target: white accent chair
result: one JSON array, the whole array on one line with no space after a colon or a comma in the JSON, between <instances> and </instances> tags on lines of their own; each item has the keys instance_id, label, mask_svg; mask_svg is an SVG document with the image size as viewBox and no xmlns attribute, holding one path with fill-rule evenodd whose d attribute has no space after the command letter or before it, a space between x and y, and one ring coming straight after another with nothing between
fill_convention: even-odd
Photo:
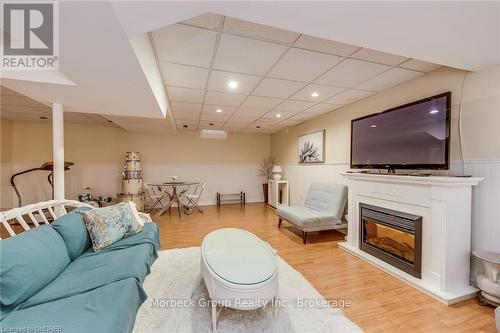
<instances>
[{"instance_id":1,"label":"white accent chair","mask_svg":"<svg viewBox=\"0 0 500 333\"><path fill-rule=\"evenodd\" d=\"M303 242L305 245L308 232L345 228L347 224L342 218L347 202L347 186L333 183L313 183L310 187L304 206L288 206L282 205L277 207L277 214L279 218L278 227L281 227L282 221L284 220L292 224L303 232Z\"/></svg>"},{"instance_id":2,"label":"white accent chair","mask_svg":"<svg viewBox=\"0 0 500 333\"><path fill-rule=\"evenodd\" d=\"M164 193L160 187L160 186L152 184L146 183L145 185L144 183L144 188L147 195L150 199L150 207L147 212L150 212L158 206L161 206L160 209L165 207L164 202L163 204L162 200L164 197Z\"/></svg>"},{"instance_id":3,"label":"white accent chair","mask_svg":"<svg viewBox=\"0 0 500 333\"><path fill-rule=\"evenodd\" d=\"M203 210L199 207L198 202L203 192L207 182L203 182L201 185L199 184L196 186L192 194L187 194L183 196L186 200L187 201L186 205L186 209L197 208L198 212L203 213Z\"/></svg>"}]
</instances>

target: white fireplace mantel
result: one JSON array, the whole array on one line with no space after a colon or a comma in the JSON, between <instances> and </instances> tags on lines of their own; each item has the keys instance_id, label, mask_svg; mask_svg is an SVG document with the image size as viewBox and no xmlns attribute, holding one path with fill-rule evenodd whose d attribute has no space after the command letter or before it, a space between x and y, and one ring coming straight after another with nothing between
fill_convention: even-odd
<instances>
[{"instance_id":1,"label":"white fireplace mantel","mask_svg":"<svg viewBox=\"0 0 500 333\"><path fill-rule=\"evenodd\" d=\"M348 202L348 234L345 243L339 243L340 247L427 293L446 304L453 304L474 296L478 290L470 285L471 210L472 186L478 185L483 178L472 177L410 176L379 174L346 173L341 175L346 178L349 189ZM422 216L422 269L421 280L365 252L360 249L359 207L361 203L368 204L417 215Z\"/></svg>"}]
</instances>

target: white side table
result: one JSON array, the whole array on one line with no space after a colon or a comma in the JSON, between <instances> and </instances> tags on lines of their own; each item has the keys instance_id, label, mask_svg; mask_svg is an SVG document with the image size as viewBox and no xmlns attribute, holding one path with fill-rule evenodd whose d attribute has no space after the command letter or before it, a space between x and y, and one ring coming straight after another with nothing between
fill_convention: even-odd
<instances>
[{"instance_id":1,"label":"white side table","mask_svg":"<svg viewBox=\"0 0 500 333\"><path fill-rule=\"evenodd\" d=\"M279 205L289 205L289 185L288 181L284 180L268 180L268 203L271 207L275 208ZM280 195L281 192L281 197Z\"/></svg>"}]
</instances>

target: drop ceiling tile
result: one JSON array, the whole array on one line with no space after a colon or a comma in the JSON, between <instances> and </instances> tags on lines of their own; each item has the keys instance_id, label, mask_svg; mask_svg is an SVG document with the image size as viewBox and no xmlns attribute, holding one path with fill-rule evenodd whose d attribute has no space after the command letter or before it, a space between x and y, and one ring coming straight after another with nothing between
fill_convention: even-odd
<instances>
[{"instance_id":1,"label":"drop ceiling tile","mask_svg":"<svg viewBox=\"0 0 500 333\"><path fill-rule=\"evenodd\" d=\"M265 75L272 66L280 57L286 51L287 47L281 45L225 34L222 35L218 48L214 68L217 69L235 72L258 75Z\"/></svg>"},{"instance_id":2,"label":"drop ceiling tile","mask_svg":"<svg viewBox=\"0 0 500 333\"><path fill-rule=\"evenodd\" d=\"M310 113L300 113L296 115L288 119L288 120L293 121L297 121L301 122L314 117L317 115Z\"/></svg>"},{"instance_id":3,"label":"drop ceiling tile","mask_svg":"<svg viewBox=\"0 0 500 333\"><path fill-rule=\"evenodd\" d=\"M232 123L250 123L254 121L260 117L262 115L260 114L240 114L236 113L232 115L229 122Z\"/></svg>"},{"instance_id":4,"label":"drop ceiling tile","mask_svg":"<svg viewBox=\"0 0 500 333\"><path fill-rule=\"evenodd\" d=\"M398 65L409 59L409 58L393 54L378 51L366 48L363 48L358 51L354 53L351 57L356 59L370 61L387 65L393 66Z\"/></svg>"},{"instance_id":5,"label":"drop ceiling tile","mask_svg":"<svg viewBox=\"0 0 500 333\"><path fill-rule=\"evenodd\" d=\"M245 127L249 124L245 122L237 122L229 121L224 124L223 128L238 129L240 129Z\"/></svg>"},{"instance_id":6,"label":"drop ceiling tile","mask_svg":"<svg viewBox=\"0 0 500 333\"><path fill-rule=\"evenodd\" d=\"M174 111L173 113L175 121L176 120L191 120L196 121L199 119L200 115L200 113L188 112L176 112Z\"/></svg>"},{"instance_id":7,"label":"drop ceiling tile","mask_svg":"<svg viewBox=\"0 0 500 333\"><path fill-rule=\"evenodd\" d=\"M423 74L420 72L397 68L393 68L393 69L378 75L361 84L355 87L364 90L377 91L381 91L401 83L415 78Z\"/></svg>"},{"instance_id":8,"label":"drop ceiling tile","mask_svg":"<svg viewBox=\"0 0 500 333\"><path fill-rule=\"evenodd\" d=\"M95 125L99 123L90 118L85 115L86 114L71 112L65 112L64 116L64 120L68 122L68 123L81 124Z\"/></svg>"},{"instance_id":9,"label":"drop ceiling tile","mask_svg":"<svg viewBox=\"0 0 500 333\"><path fill-rule=\"evenodd\" d=\"M310 114L314 114L316 115L326 113L334 110L340 107L341 105L330 104L320 103L322 104L318 104L304 111L306 113Z\"/></svg>"},{"instance_id":10,"label":"drop ceiling tile","mask_svg":"<svg viewBox=\"0 0 500 333\"><path fill-rule=\"evenodd\" d=\"M289 119L285 120L281 123L279 124L282 125L284 127L294 126L302 122L302 120L298 120Z\"/></svg>"},{"instance_id":11,"label":"drop ceiling tile","mask_svg":"<svg viewBox=\"0 0 500 333\"><path fill-rule=\"evenodd\" d=\"M206 96L205 103L208 104L223 106L239 106L243 101L246 97L246 95L231 93L218 92L212 91L208 91Z\"/></svg>"},{"instance_id":12,"label":"drop ceiling tile","mask_svg":"<svg viewBox=\"0 0 500 333\"><path fill-rule=\"evenodd\" d=\"M200 120L200 122L198 126L200 128L213 129L217 129L221 128L224 123L224 121L214 121L204 120Z\"/></svg>"},{"instance_id":13,"label":"drop ceiling tile","mask_svg":"<svg viewBox=\"0 0 500 333\"><path fill-rule=\"evenodd\" d=\"M254 128L246 128L240 131L241 134L257 134L263 131L261 130L263 129L258 128L260 129Z\"/></svg>"},{"instance_id":14,"label":"drop ceiling tile","mask_svg":"<svg viewBox=\"0 0 500 333\"><path fill-rule=\"evenodd\" d=\"M210 66L212 56L217 36L217 32L179 24L174 24L163 28L159 29L152 32L153 42L156 50L157 56L160 61L164 61L182 64L206 67Z\"/></svg>"},{"instance_id":15,"label":"drop ceiling tile","mask_svg":"<svg viewBox=\"0 0 500 333\"><path fill-rule=\"evenodd\" d=\"M196 129L198 125L198 121L196 120L176 120L175 122L178 130L196 130ZM186 126L188 127L183 127Z\"/></svg>"},{"instance_id":16,"label":"drop ceiling tile","mask_svg":"<svg viewBox=\"0 0 500 333\"><path fill-rule=\"evenodd\" d=\"M261 39L278 42L282 43L289 44L296 40L299 34L294 32L289 31L243 20L230 17L226 17L226 19L224 23L223 32L254 38Z\"/></svg>"},{"instance_id":17,"label":"drop ceiling tile","mask_svg":"<svg viewBox=\"0 0 500 333\"><path fill-rule=\"evenodd\" d=\"M275 118L259 118L261 119L257 119L251 126L259 126L262 128L269 128L274 126L282 121L281 119Z\"/></svg>"},{"instance_id":18,"label":"drop ceiling tile","mask_svg":"<svg viewBox=\"0 0 500 333\"><path fill-rule=\"evenodd\" d=\"M184 102L195 103L199 103L203 102L204 90L199 90L186 88L174 87L167 87L167 93L170 101Z\"/></svg>"},{"instance_id":19,"label":"drop ceiling tile","mask_svg":"<svg viewBox=\"0 0 500 333\"><path fill-rule=\"evenodd\" d=\"M48 106L43 104L25 96L21 95L4 95L2 94L0 99L2 107L4 105L22 106L43 108Z\"/></svg>"},{"instance_id":20,"label":"drop ceiling tile","mask_svg":"<svg viewBox=\"0 0 500 333\"><path fill-rule=\"evenodd\" d=\"M217 14L211 13L207 13L200 15L187 20L182 21L181 23L202 28L209 29L217 29L220 27L222 16Z\"/></svg>"},{"instance_id":21,"label":"drop ceiling tile","mask_svg":"<svg viewBox=\"0 0 500 333\"><path fill-rule=\"evenodd\" d=\"M339 87L349 88L378 74L389 69L389 66L353 59L347 59L333 68L313 82L320 84L324 84Z\"/></svg>"},{"instance_id":22,"label":"drop ceiling tile","mask_svg":"<svg viewBox=\"0 0 500 333\"><path fill-rule=\"evenodd\" d=\"M227 92L233 92L243 94L249 94L255 87L261 79L261 77L256 76L214 70L211 74L209 81L208 88L209 90ZM234 89L228 87L228 83L232 81L238 82L238 87Z\"/></svg>"},{"instance_id":23,"label":"drop ceiling tile","mask_svg":"<svg viewBox=\"0 0 500 333\"><path fill-rule=\"evenodd\" d=\"M216 114L208 113L210 114L204 113L202 113L201 116L200 120L209 121L224 121L228 120L231 116L231 114Z\"/></svg>"},{"instance_id":24,"label":"drop ceiling tile","mask_svg":"<svg viewBox=\"0 0 500 333\"><path fill-rule=\"evenodd\" d=\"M398 66L399 67L412 70L424 72L429 72L441 67L443 66L436 64L418 60L416 59L410 59L410 60Z\"/></svg>"},{"instance_id":25,"label":"drop ceiling tile","mask_svg":"<svg viewBox=\"0 0 500 333\"><path fill-rule=\"evenodd\" d=\"M245 115L260 116L266 113L270 109L266 108L258 108L245 106L241 106L236 112L235 114L240 115Z\"/></svg>"},{"instance_id":26,"label":"drop ceiling tile","mask_svg":"<svg viewBox=\"0 0 500 333\"><path fill-rule=\"evenodd\" d=\"M334 95L339 93L344 90L344 88L340 88L315 84L310 84L289 98L296 100L299 100L313 102L320 102ZM319 94L316 98L312 96L313 92Z\"/></svg>"},{"instance_id":27,"label":"drop ceiling tile","mask_svg":"<svg viewBox=\"0 0 500 333\"><path fill-rule=\"evenodd\" d=\"M270 97L282 98L286 98L290 96L302 88L307 84L305 83L278 79L270 78L265 78L257 87L252 94L254 95Z\"/></svg>"},{"instance_id":28,"label":"drop ceiling tile","mask_svg":"<svg viewBox=\"0 0 500 333\"><path fill-rule=\"evenodd\" d=\"M266 110L270 110L271 109L275 106L279 104L284 100L282 99L267 97L253 96L249 96L246 100L241 106L243 108L257 108Z\"/></svg>"},{"instance_id":29,"label":"drop ceiling tile","mask_svg":"<svg viewBox=\"0 0 500 333\"><path fill-rule=\"evenodd\" d=\"M202 112L206 114L216 114L229 115L233 114L236 110L238 108L234 107L226 106L210 105L206 104L203 107ZM223 112L217 112L217 110L221 110Z\"/></svg>"},{"instance_id":30,"label":"drop ceiling tile","mask_svg":"<svg viewBox=\"0 0 500 333\"><path fill-rule=\"evenodd\" d=\"M164 62L160 62L160 67L164 81L167 86L172 86L192 88L204 89L207 81L209 70L195 67L173 64Z\"/></svg>"},{"instance_id":31,"label":"drop ceiling tile","mask_svg":"<svg viewBox=\"0 0 500 333\"><path fill-rule=\"evenodd\" d=\"M357 100L364 98L373 94L373 92L353 89L348 89L324 101L326 103L337 104L341 105L345 104L349 104Z\"/></svg>"},{"instance_id":32,"label":"drop ceiling tile","mask_svg":"<svg viewBox=\"0 0 500 333\"><path fill-rule=\"evenodd\" d=\"M275 110L289 112L297 113L302 111L310 107L315 104L314 102L310 102L294 100L285 100L285 101L274 108Z\"/></svg>"},{"instance_id":33,"label":"drop ceiling tile","mask_svg":"<svg viewBox=\"0 0 500 333\"><path fill-rule=\"evenodd\" d=\"M51 121L51 117L47 116L45 116L49 119L40 119L40 115L26 114L21 114L9 112L6 112L2 111L1 119L6 119L15 121L32 122L43 122L50 123Z\"/></svg>"},{"instance_id":34,"label":"drop ceiling tile","mask_svg":"<svg viewBox=\"0 0 500 333\"><path fill-rule=\"evenodd\" d=\"M271 111L262 116L265 119L275 119L281 121L282 121L291 117L295 115L295 113L284 112L276 111ZM279 114L279 118L278 116Z\"/></svg>"},{"instance_id":35,"label":"drop ceiling tile","mask_svg":"<svg viewBox=\"0 0 500 333\"><path fill-rule=\"evenodd\" d=\"M293 45L305 49L328 53L341 56L349 56L358 50L360 47L333 41L326 39L311 36L303 34Z\"/></svg>"},{"instance_id":36,"label":"drop ceiling tile","mask_svg":"<svg viewBox=\"0 0 500 333\"><path fill-rule=\"evenodd\" d=\"M196 103L176 102L171 102L171 107L173 111L173 112L182 113L194 113L199 114L201 110L202 104Z\"/></svg>"},{"instance_id":37,"label":"drop ceiling tile","mask_svg":"<svg viewBox=\"0 0 500 333\"><path fill-rule=\"evenodd\" d=\"M11 105L4 105L2 104L0 109L3 116L4 112L6 112L15 113L21 115L25 114L38 115L43 116L52 114L49 108L38 108L25 106Z\"/></svg>"},{"instance_id":38,"label":"drop ceiling tile","mask_svg":"<svg viewBox=\"0 0 500 333\"><path fill-rule=\"evenodd\" d=\"M185 128L182 126L178 126L177 129L178 131L185 132L193 132L197 131L197 126L189 126L186 128Z\"/></svg>"},{"instance_id":39,"label":"drop ceiling tile","mask_svg":"<svg viewBox=\"0 0 500 333\"><path fill-rule=\"evenodd\" d=\"M290 48L284 56L272 70L269 74L270 77L293 80L309 82L325 72L339 62L341 58L337 56L295 48Z\"/></svg>"}]
</instances>

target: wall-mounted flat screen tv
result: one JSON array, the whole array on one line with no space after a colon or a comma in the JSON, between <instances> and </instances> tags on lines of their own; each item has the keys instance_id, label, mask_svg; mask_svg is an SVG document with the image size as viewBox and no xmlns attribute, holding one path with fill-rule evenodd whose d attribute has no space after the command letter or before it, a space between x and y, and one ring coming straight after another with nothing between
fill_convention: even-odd
<instances>
[{"instance_id":1,"label":"wall-mounted flat screen tv","mask_svg":"<svg viewBox=\"0 0 500 333\"><path fill-rule=\"evenodd\" d=\"M375 114L352 120L351 125L351 168L398 169L449 169L450 114L451 92L441 94L400 106Z\"/></svg>"}]
</instances>

